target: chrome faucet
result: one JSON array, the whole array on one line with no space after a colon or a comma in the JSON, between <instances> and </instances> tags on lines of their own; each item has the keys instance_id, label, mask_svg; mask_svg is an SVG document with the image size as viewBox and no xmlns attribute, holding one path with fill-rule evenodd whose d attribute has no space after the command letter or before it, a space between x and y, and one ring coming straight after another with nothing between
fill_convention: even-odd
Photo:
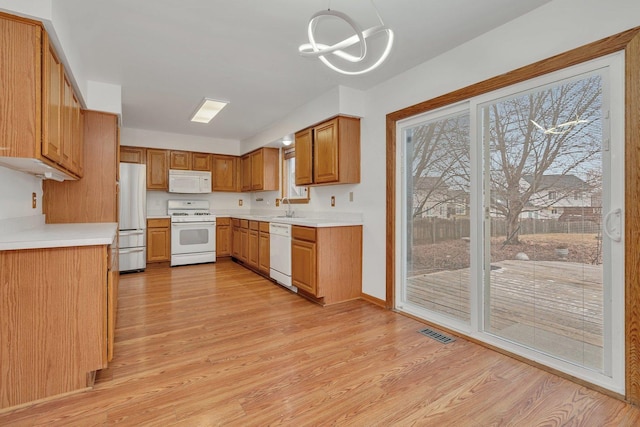
<instances>
[{"instance_id":1,"label":"chrome faucet","mask_svg":"<svg viewBox=\"0 0 640 427\"><path fill-rule=\"evenodd\" d=\"M292 210L291 209L290 199L287 197L283 197L281 201L282 201L283 204L285 201L286 200L288 206L285 215L286 217L291 218L294 216L295 212Z\"/></svg>"}]
</instances>

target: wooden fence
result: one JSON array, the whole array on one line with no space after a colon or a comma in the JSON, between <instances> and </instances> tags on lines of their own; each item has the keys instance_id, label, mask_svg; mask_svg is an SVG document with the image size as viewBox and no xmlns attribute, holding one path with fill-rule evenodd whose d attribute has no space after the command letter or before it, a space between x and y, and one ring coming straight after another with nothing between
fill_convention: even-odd
<instances>
[{"instance_id":1,"label":"wooden fence","mask_svg":"<svg viewBox=\"0 0 640 427\"><path fill-rule=\"evenodd\" d=\"M414 244L418 244L435 243L443 241L460 239L466 237L470 237L470 223L469 219L418 218L413 220L413 240ZM567 233L571 234L594 233L598 233L600 229L600 224L592 221L579 221L563 222L556 220L521 219L519 223L520 228L519 235L534 234ZM502 236L506 236L506 220L495 218L491 220L491 235L495 237Z\"/></svg>"}]
</instances>

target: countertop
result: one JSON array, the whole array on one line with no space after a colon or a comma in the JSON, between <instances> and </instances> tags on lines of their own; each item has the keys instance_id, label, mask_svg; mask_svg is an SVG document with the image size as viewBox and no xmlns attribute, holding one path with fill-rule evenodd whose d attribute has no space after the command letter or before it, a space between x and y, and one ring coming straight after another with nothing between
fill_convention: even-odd
<instances>
[{"instance_id":1,"label":"countertop","mask_svg":"<svg viewBox=\"0 0 640 427\"><path fill-rule=\"evenodd\" d=\"M325 218L301 217L268 216L254 215L245 215L231 214L227 215L221 214L217 214L216 217L227 217L251 220L262 221L273 223L278 223L296 225L319 228L328 227L356 226L364 224L361 220L347 219Z\"/></svg>"},{"instance_id":2,"label":"countertop","mask_svg":"<svg viewBox=\"0 0 640 427\"><path fill-rule=\"evenodd\" d=\"M102 245L108 245L112 244L117 234L118 223L80 223L78 224L45 224L17 232L11 232L0 234L0 250L36 249L45 248Z\"/></svg>"}]
</instances>

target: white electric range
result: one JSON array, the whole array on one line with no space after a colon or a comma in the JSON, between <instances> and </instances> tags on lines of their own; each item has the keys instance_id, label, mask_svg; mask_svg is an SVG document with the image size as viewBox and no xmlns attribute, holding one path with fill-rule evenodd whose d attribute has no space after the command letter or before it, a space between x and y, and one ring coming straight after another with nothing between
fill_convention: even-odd
<instances>
[{"instance_id":1,"label":"white electric range","mask_svg":"<svg viewBox=\"0 0 640 427\"><path fill-rule=\"evenodd\" d=\"M168 213L171 219L171 266L216 262L216 217L210 211L209 201L204 200L168 200Z\"/></svg>"}]
</instances>

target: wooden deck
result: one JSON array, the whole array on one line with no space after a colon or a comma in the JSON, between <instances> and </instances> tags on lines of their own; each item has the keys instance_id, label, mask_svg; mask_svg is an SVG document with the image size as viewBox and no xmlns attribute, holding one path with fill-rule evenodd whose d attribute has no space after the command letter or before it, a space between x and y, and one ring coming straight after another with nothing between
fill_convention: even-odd
<instances>
[{"instance_id":1,"label":"wooden deck","mask_svg":"<svg viewBox=\"0 0 640 427\"><path fill-rule=\"evenodd\" d=\"M603 316L602 265L598 266L558 261L527 261L507 260L492 264L490 296L490 325L486 326L487 331L507 339L540 349L550 354L596 369L602 369ZM408 301L428 309L462 320L468 321L470 317L469 306L469 268L460 270L440 272L415 276L408 279L407 292Z\"/></svg>"}]
</instances>

